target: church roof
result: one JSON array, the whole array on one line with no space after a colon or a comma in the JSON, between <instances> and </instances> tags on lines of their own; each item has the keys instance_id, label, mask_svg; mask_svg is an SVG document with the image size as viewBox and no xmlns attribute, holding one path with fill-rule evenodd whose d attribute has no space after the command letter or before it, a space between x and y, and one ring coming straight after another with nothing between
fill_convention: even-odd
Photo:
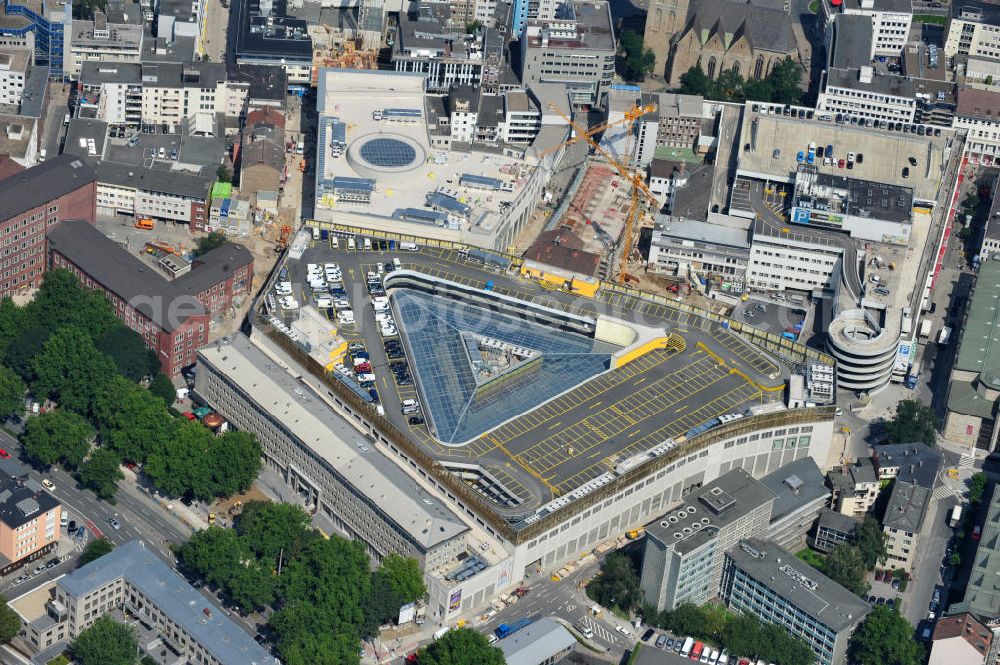
<instances>
[{"instance_id":1,"label":"church roof","mask_svg":"<svg viewBox=\"0 0 1000 665\"><path fill-rule=\"evenodd\" d=\"M702 44L715 34L723 35L727 49L739 36L745 36L753 48L772 52L787 53L798 49L792 28L790 18L787 12L769 7L766 2L737 2L729 0L693 0L690 6L688 28L702 33Z\"/></svg>"}]
</instances>

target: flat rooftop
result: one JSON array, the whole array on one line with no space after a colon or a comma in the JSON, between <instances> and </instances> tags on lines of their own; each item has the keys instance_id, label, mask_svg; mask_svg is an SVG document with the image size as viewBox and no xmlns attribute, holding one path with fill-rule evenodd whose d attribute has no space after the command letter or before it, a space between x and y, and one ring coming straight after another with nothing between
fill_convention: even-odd
<instances>
[{"instance_id":1,"label":"flat rooftop","mask_svg":"<svg viewBox=\"0 0 1000 665\"><path fill-rule=\"evenodd\" d=\"M835 196L840 208L831 211L850 215L900 223L910 223L912 214L913 192L911 188L886 183L861 180L844 174L839 168L837 173L830 172L818 173L810 183L812 189L808 195L801 187L796 194L800 196L808 196L814 203L820 200L831 202L831 198L821 196L821 192L846 192L846 197Z\"/></svg>"},{"instance_id":2,"label":"flat rooftop","mask_svg":"<svg viewBox=\"0 0 1000 665\"><path fill-rule=\"evenodd\" d=\"M140 541L133 540L117 547L111 552L68 574L58 580L58 585L72 596L79 597L119 579L124 579L139 590L173 622L194 639L222 665L264 665L279 662L220 610L214 607L178 573L169 567Z\"/></svg>"},{"instance_id":3,"label":"flat rooftop","mask_svg":"<svg viewBox=\"0 0 1000 665\"><path fill-rule=\"evenodd\" d=\"M670 510L658 521L647 525L647 533L666 545L682 553L693 551L718 534L719 530L764 505L775 501L777 494L742 468L736 468L691 493L681 505Z\"/></svg>"},{"instance_id":4,"label":"flat rooftop","mask_svg":"<svg viewBox=\"0 0 1000 665\"><path fill-rule=\"evenodd\" d=\"M954 370L978 373L980 380L993 389L1000 389L1000 260L992 259L981 262L978 274L964 320L958 331L961 335L957 354L954 363Z\"/></svg>"},{"instance_id":5,"label":"flat rooftop","mask_svg":"<svg viewBox=\"0 0 1000 665\"><path fill-rule=\"evenodd\" d=\"M832 121L819 120L825 113L817 112L813 120L793 118L781 115L754 113L752 109L753 104L748 102L744 113L738 162L738 174L758 178L770 178L792 183L798 166L796 158L798 152L806 150L809 142L824 146L833 145L836 157L845 157L848 152L863 153L864 161L849 171L833 166L816 165L819 173L846 175L857 179L911 188L916 199L934 202L946 167L942 159L945 145L952 134L946 130L939 138L838 124ZM903 178L903 168L908 168L908 177ZM910 164L910 157L917 161L916 167Z\"/></svg>"},{"instance_id":6,"label":"flat rooftop","mask_svg":"<svg viewBox=\"0 0 1000 665\"><path fill-rule=\"evenodd\" d=\"M871 609L866 602L832 580L772 542L753 538L747 539L727 550L726 556L751 577L757 580L796 607L813 618L838 632L849 628L861 622Z\"/></svg>"},{"instance_id":7,"label":"flat rooftop","mask_svg":"<svg viewBox=\"0 0 1000 665\"><path fill-rule=\"evenodd\" d=\"M391 219L393 223L411 227L411 233L424 236L428 227L488 233L501 223L504 212L522 193L533 168L520 159L504 156L496 152L432 148L428 138L429 116L424 97L424 77L417 73L324 69L320 71L317 106L320 115L316 177L317 208L327 213L346 212ZM351 202L343 195L344 183L361 179L369 191L363 202ZM467 175L493 180L502 188L496 189L469 186L462 178ZM428 205L428 194L441 192L455 208Z\"/></svg>"},{"instance_id":8,"label":"flat rooftop","mask_svg":"<svg viewBox=\"0 0 1000 665\"><path fill-rule=\"evenodd\" d=\"M573 49L577 48L614 51L615 39L609 2L600 1L590 3L581 1L570 2L559 7L554 20L542 19L529 21L524 34L530 48L542 47L542 35L548 31L547 49ZM574 32L567 28L571 25L575 27Z\"/></svg>"},{"instance_id":9,"label":"flat rooftop","mask_svg":"<svg viewBox=\"0 0 1000 665\"><path fill-rule=\"evenodd\" d=\"M301 445L309 449L361 493L372 508L383 513L423 549L430 549L466 531L468 527L435 497L429 494L392 461L375 448L373 443L327 405L307 386L280 369L243 334L236 334L199 349L199 362L205 361L223 373L265 411L282 424Z\"/></svg>"},{"instance_id":10,"label":"flat rooftop","mask_svg":"<svg viewBox=\"0 0 1000 665\"><path fill-rule=\"evenodd\" d=\"M620 464L672 439L710 428L719 416L743 413L750 407L773 404L779 392L762 391L759 385L783 386L790 369L719 325L660 304L609 291L591 300L569 293L549 290L473 261L457 251L426 247L397 255L408 278L462 295L451 297L387 277L387 286L414 385L396 385L367 298L364 276L393 255L347 250L343 241L340 250L320 242L286 263L295 293L308 289L305 279L307 263L338 262L373 364L385 416L413 441L447 468L475 470L496 494L484 493L512 523L536 512L548 502L604 476ZM581 333L548 329L532 308L543 304L549 311L595 321L599 313L625 330L632 326L642 335L675 335L684 342L676 347L653 349L622 366L612 358L628 340L612 344ZM540 351L542 363L528 366L494 391L480 391L460 360L467 354L469 340L486 337ZM411 425L400 409L403 399L419 399L429 424ZM292 329L308 315L275 312ZM479 297L487 280L494 283L489 295ZM524 308L532 324L514 314Z\"/></svg>"}]
</instances>

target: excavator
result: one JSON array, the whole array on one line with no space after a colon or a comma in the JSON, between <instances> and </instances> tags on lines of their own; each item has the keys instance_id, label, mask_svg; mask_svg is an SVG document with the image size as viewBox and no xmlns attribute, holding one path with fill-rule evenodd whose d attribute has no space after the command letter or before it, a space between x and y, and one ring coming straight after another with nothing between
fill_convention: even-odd
<instances>
[{"instance_id":1,"label":"excavator","mask_svg":"<svg viewBox=\"0 0 1000 665\"><path fill-rule=\"evenodd\" d=\"M276 241L275 252L280 253L284 251L288 246L289 239L292 232L292 227L286 224L281 227Z\"/></svg>"}]
</instances>

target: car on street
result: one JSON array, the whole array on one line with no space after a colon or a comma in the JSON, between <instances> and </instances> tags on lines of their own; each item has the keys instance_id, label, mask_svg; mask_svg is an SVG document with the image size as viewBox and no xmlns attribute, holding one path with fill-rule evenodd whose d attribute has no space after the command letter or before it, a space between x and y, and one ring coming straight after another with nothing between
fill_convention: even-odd
<instances>
[{"instance_id":1,"label":"car on street","mask_svg":"<svg viewBox=\"0 0 1000 665\"><path fill-rule=\"evenodd\" d=\"M121 526L118 520L114 516L107 519L107 524L113 528L113 529L118 530Z\"/></svg>"},{"instance_id":2,"label":"car on street","mask_svg":"<svg viewBox=\"0 0 1000 665\"><path fill-rule=\"evenodd\" d=\"M423 418L419 416L413 416L408 419L408 423L411 425L421 425L425 422Z\"/></svg>"},{"instance_id":3,"label":"car on street","mask_svg":"<svg viewBox=\"0 0 1000 665\"><path fill-rule=\"evenodd\" d=\"M9 459L11 458L11 454L9 452L2 448L0 448L0 458L5 459Z\"/></svg>"},{"instance_id":4,"label":"car on street","mask_svg":"<svg viewBox=\"0 0 1000 665\"><path fill-rule=\"evenodd\" d=\"M53 482L47 478L43 478L41 483L45 488L51 492L55 492L55 486Z\"/></svg>"},{"instance_id":5,"label":"car on street","mask_svg":"<svg viewBox=\"0 0 1000 665\"><path fill-rule=\"evenodd\" d=\"M643 634L640 641L647 642L656 634L655 629L649 628Z\"/></svg>"}]
</instances>

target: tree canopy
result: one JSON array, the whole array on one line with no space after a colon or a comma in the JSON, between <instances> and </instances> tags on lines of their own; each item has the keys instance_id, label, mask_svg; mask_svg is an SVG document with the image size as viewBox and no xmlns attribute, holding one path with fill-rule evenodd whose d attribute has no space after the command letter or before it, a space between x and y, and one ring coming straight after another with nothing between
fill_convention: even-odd
<instances>
[{"instance_id":1,"label":"tree canopy","mask_svg":"<svg viewBox=\"0 0 1000 665\"><path fill-rule=\"evenodd\" d=\"M440 638L432 642L418 652L417 659L418 665L505 665L504 653L499 649L490 645L484 635L470 628L458 628L448 632Z\"/></svg>"},{"instance_id":2,"label":"tree canopy","mask_svg":"<svg viewBox=\"0 0 1000 665\"><path fill-rule=\"evenodd\" d=\"M8 367L0 366L0 419L5 419L15 415L19 415L24 412L26 387L21 377Z\"/></svg>"},{"instance_id":3,"label":"tree canopy","mask_svg":"<svg viewBox=\"0 0 1000 665\"><path fill-rule=\"evenodd\" d=\"M24 452L30 462L41 467L48 467L60 461L67 469L75 469L82 463L90 448L90 443L95 433L93 427L81 416L74 412L62 409L56 409L28 419L20 438Z\"/></svg>"},{"instance_id":4,"label":"tree canopy","mask_svg":"<svg viewBox=\"0 0 1000 665\"><path fill-rule=\"evenodd\" d=\"M627 612L639 606L642 601L642 591L640 587L638 574L627 556L617 551L609 555L605 560L598 574L585 589L588 597L605 607L616 608Z\"/></svg>"},{"instance_id":5,"label":"tree canopy","mask_svg":"<svg viewBox=\"0 0 1000 665\"><path fill-rule=\"evenodd\" d=\"M102 499L111 499L117 491L117 482L124 477L120 467L121 461L117 454L108 449L102 448L93 451L89 458L81 466L79 475L81 483L92 490Z\"/></svg>"},{"instance_id":6,"label":"tree canopy","mask_svg":"<svg viewBox=\"0 0 1000 665\"><path fill-rule=\"evenodd\" d=\"M853 593L859 596L865 596L870 588L866 580L866 572L865 561L858 548L848 543L841 543L834 548L825 559L823 572L833 580Z\"/></svg>"},{"instance_id":7,"label":"tree canopy","mask_svg":"<svg viewBox=\"0 0 1000 665\"><path fill-rule=\"evenodd\" d=\"M32 367L35 377L32 387L37 395L50 398L64 408L84 414L89 412L93 398L101 387L109 383L116 372L114 364L109 357L97 350L91 339L84 330L71 326L58 329L50 335L32 361Z\"/></svg>"},{"instance_id":8,"label":"tree canopy","mask_svg":"<svg viewBox=\"0 0 1000 665\"><path fill-rule=\"evenodd\" d=\"M75 661L80 665L134 665L138 660L138 638L134 628L117 622L108 615L99 617L90 627L83 630L71 644L70 651Z\"/></svg>"},{"instance_id":9,"label":"tree canopy","mask_svg":"<svg viewBox=\"0 0 1000 665\"><path fill-rule=\"evenodd\" d=\"M161 372L158 372L150 383L148 391L164 402L165 406L171 407L176 400L176 390L173 383L170 378Z\"/></svg>"},{"instance_id":10,"label":"tree canopy","mask_svg":"<svg viewBox=\"0 0 1000 665\"><path fill-rule=\"evenodd\" d=\"M112 542L106 538L99 538L90 541L84 549L77 563L79 568L111 552L115 548Z\"/></svg>"},{"instance_id":11,"label":"tree canopy","mask_svg":"<svg viewBox=\"0 0 1000 665\"><path fill-rule=\"evenodd\" d=\"M789 635L782 627L763 623L751 615L734 614L719 606L708 605L700 607L691 603L683 603L673 610L658 611L653 607L645 607L642 612L646 623L662 628L676 634L688 635L700 640L706 640L720 645L731 653L736 653L778 665L810 665L815 657L805 641Z\"/></svg>"},{"instance_id":12,"label":"tree canopy","mask_svg":"<svg viewBox=\"0 0 1000 665\"><path fill-rule=\"evenodd\" d=\"M0 594L0 643L6 644L17 635L21 628L21 620L19 615L12 609L8 605L8 598L4 595Z\"/></svg>"},{"instance_id":13,"label":"tree canopy","mask_svg":"<svg viewBox=\"0 0 1000 665\"><path fill-rule=\"evenodd\" d=\"M160 368L160 363L155 352L146 347L141 337L134 331L123 326L117 326L110 329L95 340L96 348L110 357L114 363L119 374L133 382L137 382L144 377L156 374Z\"/></svg>"},{"instance_id":14,"label":"tree canopy","mask_svg":"<svg viewBox=\"0 0 1000 665\"><path fill-rule=\"evenodd\" d=\"M892 444L921 442L929 446L935 445L937 431L940 425L939 419L932 409L912 399L898 401L894 416L885 423L888 437L888 442Z\"/></svg>"},{"instance_id":15,"label":"tree canopy","mask_svg":"<svg viewBox=\"0 0 1000 665\"><path fill-rule=\"evenodd\" d=\"M878 562L884 563L887 558L886 546L888 537L875 517L866 516L862 523L857 526L854 534L855 546L863 562L865 569L869 571L873 570Z\"/></svg>"},{"instance_id":16,"label":"tree canopy","mask_svg":"<svg viewBox=\"0 0 1000 665\"><path fill-rule=\"evenodd\" d=\"M363 544L334 536L327 540L309 527L309 515L296 505L249 502L232 530L213 527L196 533L177 551L183 570L202 579L243 609L273 608L269 623L283 661L289 665L355 665L358 661L358 638L373 635L380 625L397 618L401 604L413 599L413 593L424 595L417 562L396 556L387 557L382 567L372 573Z\"/></svg>"},{"instance_id":17,"label":"tree canopy","mask_svg":"<svg viewBox=\"0 0 1000 665\"><path fill-rule=\"evenodd\" d=\"M630 82L642 81L646 75L651 74L655 66L655 55L652 49L644 47L643 36L633 31L625 30L622 35L619 44L619 72L623 79Z\"/></svg>"},{"instance_id":18,"label":"tree canopy","mask_svg":"<svg viewBox=\"0 0 1000 665\"><path fill-rule=\"evenodd\" d=\"M192 252L195 257L203 255L210 251L226 244L227 240L225 235L219 232L212 232L207 235L197 239L196 246Z\"/></svg>"},{"instance_id":19,"label":"tree canopy","mask_svg":"<svg viewBox=\"0 0 1000 665\"><path fill-rule=\"evenodd\" d=\"M914 627L896 610L883 605L875 606L852 637L849 650L852 661L857 665L920 665L924 660L924 649L913 637Z\"/></svg>"},{"instance_id":20,"label":"tree canopy","mask_svg":"<svg viewBox=\"0 0 1000 665\"><path fill-rule=\"evenodd\" d=\"M681 75L681 93L686 94L699 95L714 100L736 102L747 100L789 104L799 104L803 92L800 86L802 71L801 67L791 58L785 58L763 79L745 79L738 73L730 69L721 71L714 81L709 78L698 63Z\"/></svg>"},{"instance_id":21,"label":"tree canopy","mask_svg":"<svg viewBox=\"0 0 1000 665\"><path fill-rule=\"evenodd\" d=\"M972 476L969 481L970 502L975 505L981 504L988 481L987 475L982 472L978 472Z\"/></svg>"}]
</instances>

